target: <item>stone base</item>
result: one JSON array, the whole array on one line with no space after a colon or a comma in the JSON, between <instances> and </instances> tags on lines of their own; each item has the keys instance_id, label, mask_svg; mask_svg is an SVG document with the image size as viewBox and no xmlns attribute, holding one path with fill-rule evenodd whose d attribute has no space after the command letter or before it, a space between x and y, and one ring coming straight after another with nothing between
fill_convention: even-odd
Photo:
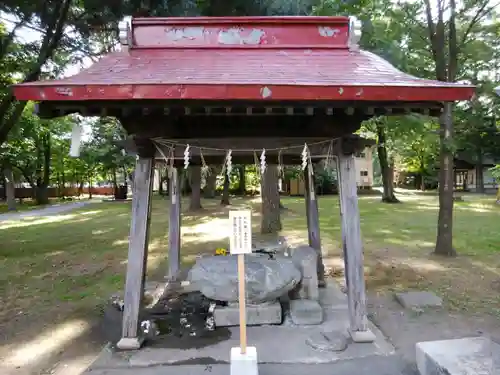
<instances>
[{"instance_id":1,"label":"stone base","mask_svg":"<svg viewBox=\"0 0 500 375\"><path fill-rule=\"evenodd\" d=\"M294 300L290 301L290 316L293 323L297 325L317 325L323 323L323 310L318 301L312 300Z\"/></svg>"},{"instance_id":2,"label":"stone base","mask_svg":"<svg viewBox=\"0 0 500 375\"><path fill-rule=\"evenodd\" d=\"M494 375L500 373L500 346L489 339L484 337L469 338L422 342L416 343L416 359L418 369L421 375Z\"/></svg>"},{"instance_id":3,"label":"stone base","mask_svg":"<svg viewBox=\"0 0 500 375\"><path fill-rule=\"evenodd\" d=\"M257 352L255 347L246 347L246 353L242 355L240 347L232 347L230 354L230 375L258 375L258 363Z\"/></svg>"},{"instance_id":4,"label":"stone base","mask_svg":"<svg viewBox=\"0 0 500 375\"><path fill-rule=\"evenodd\" d=\"M367 331L353 331L349 330L349 333L354 343L370 343L375 341L376 337L374 333L369 329L365 330Z\"/></svg>"},{"instance_id":5,"label":"stone base","mask_svg":"<svg viewBox=\"0 0 500 375\"><path fill-rule=\"evenodd\" d=\"M292 293L292 299L300 299L319 300L319 290L318 292L319 282L317 272L317 257L318 255L316 250L308 246L300 246L290 250L292 260L295 265L300 271L302 275L302 279L299 285Z\"/></svg>"},{"instance_id":6,"label":"stone base","mask_svg":"<svg viewBox=\"0 0 500 375\"><path fill-rule=\"evenodd\" d=\"M126 338L121 338L116 345L118 349L125 350L136 350L140 349L145 339L137 337L133 338L124 337Z\"/></svg>"},{"instance_id":7,"label":"stone base","mask_svg":"<svg viewBox=\"0 0 500 375\"><path fill-rule=\"evenodd\" d=\"M280 303L276 301L268 303L253 305L246 305L246 315L247 325L251 326L255 325L282 324L282 308ZM228 306L216 306L214 313L215 325L216 327L227 326L239 326L239 308L238 304L231 304Z\"/></svg>"}]
</instances>

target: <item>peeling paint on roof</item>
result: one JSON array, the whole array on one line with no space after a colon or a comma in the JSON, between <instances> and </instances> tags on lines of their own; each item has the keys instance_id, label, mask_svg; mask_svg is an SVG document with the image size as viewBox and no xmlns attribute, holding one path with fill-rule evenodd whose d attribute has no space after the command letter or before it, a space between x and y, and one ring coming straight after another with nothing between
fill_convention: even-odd
<instances>
[{"instance_id":1,"label":"peeling paint on roof","mask_svg":"<svg viewBox=\"0 0 500 375\"><path fill-rule=\"evenodd\" d=\"M183 27L179 28L175 27L171 27L165 29L166 34L169 39L173 41L176 41L184 39L195 40L195 39L203 37L204 31L204 27Z\"/></svg>"},{"instance_id":2,"label":"peeling paint on roof","mask_svg":"<svg viewBox=\"0 0 500 375\"><path fill-rule=\"evenodd\" d=\"M239 45L243 44L248 45L257 45L262 43L262 40L266 33L262 30L253 28L249 33L249 29L239 28L231 28L229 29L220 31L218 37L218 41L220 44L231 45Z\"/></svg>"},{"instance_id":3,"label":"peeling paint on roof","mask_svg":"<svg viewBox=\"0 0 500 375\"><path fill-rule=\"evenodd\" d=\"M339 29L330 27L322 26L318 26L318 31L321 36L326 37L335 37L340 31Z\"/></svg>"},{"instance_id":4,"label":"peeling paint on roof","mask_svg":"<svg viewBox=\"0 0 500 375\"><path fill-rule=\"evenodd\" d=\"M65 96L73 96L73 92L71 88L59 87L58 86L55 90L57 94Z\"/></svg>"},{"instance_id":5,"label":"peeling paint on roof","mask_svg":"<svg viewBox=\"0 0 500 375\"><path fill-rule=\"evenodd\" d=\"M260 92L262 97L263 98L265 99L271 97L272 93L272 92L269 88L265 86L266 87L261 88Z\"/></svg>"}]
</instances>

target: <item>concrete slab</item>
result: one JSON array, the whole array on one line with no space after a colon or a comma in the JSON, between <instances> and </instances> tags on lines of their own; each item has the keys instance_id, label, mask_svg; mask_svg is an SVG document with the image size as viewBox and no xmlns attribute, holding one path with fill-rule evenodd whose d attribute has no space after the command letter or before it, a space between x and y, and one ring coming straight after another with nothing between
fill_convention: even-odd
<instances>
[{"instance_id":1,"label":"concrete slab","mask_svg":"<svg viewBox=\"0 0 500 375\"><path fill-rule=\"evenodd\" d=\"M258 325L281 324L282 322L282 308L280 303L276 301L277 302L257 305L246 305L246 318L248 326ZM239 326L239 307L237 303L233 305L225 306L216 306L214 313L215 325L216 327Z\"/></svg>"},{"instance_id":2,"label":"concrete slab","mask_svg":"<svg viewBox=\"0 0 500 375\"><path fill-rule=\"evenodd\" d=\"M310 326L299 326L287 324L276 326L252 326L247 328L248 345L257 347L259 364L274 364L324 364L370 356L386 356L394 353L394 348L374 325L369 323L370 330L374 333L376 338L373 343L354 343L349 340L347 348L341 352L317 350L312 347L307 343L309 339L325 332L342 332L348 338L349 319L347 306L341 307L342 294L335 282L329 282L326 288L321 290L320 297L324 296L324 301L320 301L323 307L324 319L322 324ZM205 347L189 348L168 348L148 347L147 343L141 350L134 352L114 352L111 359L108 352L102 357L95 369L106 367L111 368L131 368L170 365L184 365L179 367L183 368L188 364L216 364L224 363L229 364L231 348L239 346L239 327L223 328L229 330L228 339ZM229 371L229 365L226 366L226 375ZM337 304L330 305L331 301Z\"/></svg>"},{"instance_id":3,"label":"concrete slab","mask_svg":"<svg viewBox=\"0 0 500 375\"><path fill-rule=\"evenodd\" d=\"M334 364L259 364L259 375L333 375L371 375L375 374L380 375L419 375L414 368L400 357L395 355L388 356L371 356L359 359L340 361ZM131 368L127 369L119 368L95 368L85 373L85 375L165 375L227 375L231 372L229 364L222 364L200 365L186 364L181 366L162 366L141 368L139 373L137 368Z\"/></svg>"},{"instance_id":4,"label":"concrete slab","mask_svg":"<svg viewBox=\"0 0 500 375\"><path fill-rule=\"evenodd\" d=\"M436 295L432 292L426 291L409 291L411 292L396 293L395 296L396 300L405 308L414 309L426 308L431 307L442 307L442 299Z\"/></svg>"},{"instance_id":5,"label":"concrete slab","mask_svg":"<svg viewBox=\"0 0 500 375\"><path fill-rule=\"evenodd\" d=\"M416 358L418 369L421 375L495 375L500 373L500 346L484 336L458 339L421 342L416 344Z\"/></svg>"}]
</instances>

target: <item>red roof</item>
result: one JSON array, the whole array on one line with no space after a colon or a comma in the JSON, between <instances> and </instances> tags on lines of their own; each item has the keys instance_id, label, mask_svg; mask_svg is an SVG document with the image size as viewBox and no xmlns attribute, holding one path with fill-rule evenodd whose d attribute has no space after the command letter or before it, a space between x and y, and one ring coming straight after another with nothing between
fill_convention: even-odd
<instances>
[{"instance_id":1,"label":"red roof","mask_svg":"<svg viewBox=\"0 0 500 375\"><path fill-rule=\"evenodd\" d=\"M310 100L369 101L404 101L435 102L471 99L475 87L416 78L400 71L378 56L349 45L350 30L348 17L243 17L239 18L145 18L132 20L131 45L123 51L109 54L87 69L71 77L59 80L24 83L14 87L16 97L21 100L51 101L168 99L241 100Z\"/></svg>"}]
</instances>

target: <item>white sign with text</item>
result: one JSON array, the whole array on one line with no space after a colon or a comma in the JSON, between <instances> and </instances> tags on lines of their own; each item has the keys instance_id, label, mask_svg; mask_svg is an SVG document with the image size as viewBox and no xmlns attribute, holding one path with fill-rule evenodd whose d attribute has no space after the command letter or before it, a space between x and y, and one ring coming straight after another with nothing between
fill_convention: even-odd
<instances>
[{"instance_id":1,"label":"white sign with text","mask_svg":"<svg viewBox=\"0 0 500 375\"><path fill-rule=\"evenodd\" d=\"M229 214L230 227L231 232L230 237L230 253L235 255L240 254L248 254L252 252L252 244L251 221L251 210L242 210L238 211L230 211Z\"/></svg>"}]
</instances>

